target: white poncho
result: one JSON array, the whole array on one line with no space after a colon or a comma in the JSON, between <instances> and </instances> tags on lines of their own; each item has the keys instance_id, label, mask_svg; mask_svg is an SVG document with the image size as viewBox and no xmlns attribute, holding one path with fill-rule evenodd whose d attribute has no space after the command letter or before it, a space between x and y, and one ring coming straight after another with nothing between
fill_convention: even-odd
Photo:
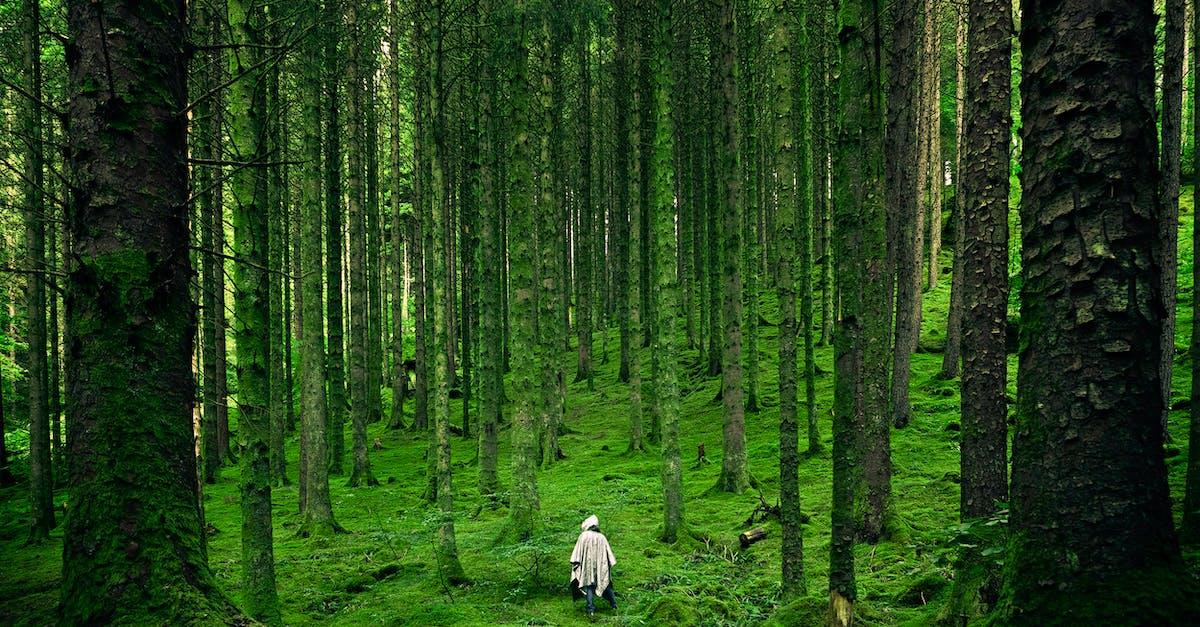
<instances>
[{"instance_id":1,"label":"white poncho","mask_svg":"<svg viewBox=\"0 0 1200 627\"><path fill-rule=\"evenodd\" d=\"M594 516L583 522L583 530L578 539L570 559L572 567L572 587L582 590L594 584L596 592L602 595L610 585L610 570L615 564L615 559L605 535L590 528L599 524Z\"/></svg>"}]
</instances>

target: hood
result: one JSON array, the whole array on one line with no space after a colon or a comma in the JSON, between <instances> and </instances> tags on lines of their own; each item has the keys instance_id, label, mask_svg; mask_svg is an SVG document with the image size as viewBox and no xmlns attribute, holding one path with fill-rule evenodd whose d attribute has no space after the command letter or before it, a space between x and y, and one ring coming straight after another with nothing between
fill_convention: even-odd
<instances>
[{"instance_id":1,"label":"hood","mask_svg":"<svg viewBox=\"0 0 1200 627\"><path fill-rule=\"evenodd\" d=\"M598 527L599 525L598 516L592 515L582 522L581 526L581 530L585 531L594 526Z\"/></svg>"}]
</instances>

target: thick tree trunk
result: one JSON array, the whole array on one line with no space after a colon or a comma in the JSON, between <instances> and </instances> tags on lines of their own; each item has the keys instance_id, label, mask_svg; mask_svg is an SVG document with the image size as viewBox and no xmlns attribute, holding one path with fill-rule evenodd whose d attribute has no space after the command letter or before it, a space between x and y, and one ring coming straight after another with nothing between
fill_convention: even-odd
<instances>
[{"instance_id":1,"label":"thick tree trunk","mask_svg":"<svg viewBox=\"0 0 1200 627\"><path fill-rule=\"evenodd\" d=\"M1027 0L1022 4L1022 241L1023 247L1022 334L1013 458L1010 536L1002 608L1011 621L1043 624L1105 622L1188 623L1198 619L1193 586L1164 583L1186 581L1172 524L1162 444L1158 341L1162 319L1158 181L1154 110L1154 18L1151 3L1130 1L1099 3L1077 0L1048 4Z\"/></svg>"},{"instance_id":2,"label":"thick tree trunk","mask_svg":"<svg viewBox=\"0 0 1200 627\"><path fill-rule=\"evenodd\" d=\"M190 365L195 324L190 288L187 221L186 121L181 113L187 96L184 52L179 46L185 35L183 2L73 2L68 2L69 144L75 189L69 231L74 258L66 288L67 408L71 511L64 536L60 621L70 624L245 621L219 589L204 557L192 428L193 382Z\"/></svg>"},{"instance_id":3,"label":"thick tree trunk","mask_svg":"<svg viewBox=\"0 0 1200 627\"><path fill-rule=\"evenodd\" d=\"M670 0L655 0L651 9L650 66L652 81L651 106L654 130L650 168L652 225L655 232L654 269L656 300L655 321L651 326L655 336L652 346L658 354L658 376L656 382L657 414L661 423L662 449L663 526L659 539L673 544L684 531L684 508L682 486L682 466L679 442L679 401L677 336L678 332L679 275L677 267L675 209L674 132L672 115L673 65L670 56L673 40L673 20Z\"/></svg>"},{"instance_id":4,"label":"thick tree trunk","mask_svg":"<svg viewBox=\"0 0 1200 627\"><path fill-rule=\"evenodd\" d=\"M736 105L734 15L733 0L723 0L718 6L719 22L717 38L720 82L719 157L717 174L721 180L721 213L723 222L722 271L722 316L724 320L722 357L723 451L722 469L716 486L719 491L741 493L750 486L747 466L742 367L742 328L741 215L741 180L737 165L739 139Z\"/></svg>"}]
</instances>

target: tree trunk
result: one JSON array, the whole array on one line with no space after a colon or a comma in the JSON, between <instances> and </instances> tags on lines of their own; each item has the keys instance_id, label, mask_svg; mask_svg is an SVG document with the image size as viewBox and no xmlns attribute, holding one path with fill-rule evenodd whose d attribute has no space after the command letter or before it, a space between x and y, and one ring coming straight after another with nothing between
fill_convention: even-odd
<instances>
[{"instance_id":1,"label":"tree trunk","mask_svg":"<svg viewBox=\"0 0 1200 627\"><path fill-rule=\"evenodd\" d=\"M1013 458L1010 536L1002 607L1013 621L1190 623L1199 619L1190 586L1155 585L1152 596L1128 582L1181 581L1185 576L1172 523L1162 444L1158 341L1162 320L1159 213L1154 110L1154 18L1151 3L1127 1L1100 4L1078 0L1046 5L1028 0L1022 5L1022 243L1023 247L1022 334Z\"/></svg>"},{"instance_id":2,"label":"tree trunk","mask_svg":"<svg viewBox=\"0 0 1200 627\"><path fill-rule=\"evenodd\" d=\"M736 104L734 20L733 0L722 0L719 6L718 46L722 109L719 122L719 174L723 194L721 212L723 221L722 272L722 316L724 320L722 372L723 430L723 452L722 469L716 485L720 491L742 493L750 484L747 466L742 373L742 309L741 236L741 181L737 166L737 156L739 143Z\"/></svg>"},{"instance_id":3,"label":"tree trunk","mask_svg":"<svg viewBox=\"0 0 1200 627\"><path fill-rule=\"evenodd\" d=\"M951 293L946 332L946 341L940 378L951 379L958 376L960 367L963 309L963 257L965 246L964 226L965 200L962 183L965 118L968 11L962 6L955 8L956 14L956 148L954 172L955 202L953 221L954 246Z\"/></svg>"},{"instance_id":4,"label":"tree trunk","mask_svg":"<svg viewBox=\"0 0 1200 627\"><path fill-rule=\"evenodd\" d=\"M888 75L886 146L886 191L895 241L895 322L891 393L891 422L897 428L906 427L912 417L909 395L912 355L916 350L920 327L924 211L918 201L919 187L915 169L919 169L917 119L925 100L917 88L924 85L926 78L915 82L910 78L918 75L918 0L897 0L890 6L891 44L887 55Z\"/></svg>"},{"instance_id":5,"label":"tree trunk","mask_svg":"<svg viewBox=\"0 0 1200 627\"><path fill-rule=\"evenodd\" d=\"M1178 260L1179 205L1182 149L1182 99L1185 40L1185 0L1167 0L1165 6L1165 48L1163 60L1161 136L1162 211L1159 225L1162 250L1162 267L1161 284L1164 315L1160 337L1161 348L1159 370L1162 405L1161 421L1165 440L1170 441L1167 423L1170 411L1175 351L1176 307Z\"/></svg>"},{"instance_id":6,"label":"tree trunk","mask_svg":"<svg viewBox=\"0 0 1200 627\"><path fill-rule=\"evenodd\" d=\"M301 330L300 362L301 378L301 435L308 460L300 483L305 486L306 496L303 517L299 532L300 536L321 536L330 534L339 528L333 517L329 484L329 467L326 463L329 413L327 407L325 337L322 288L324 263L322 245L324 227L321 192L321 141L320 134L322 85L320 79L320 40L309 36L303 48L307 56L302 64L301 147L303 158L301 185L301 238L300 273L303 293L301 300L303 324ZM321 24L320 6L318 0L309 0L308 10L314 25Z\"/></svg>"},{"instance_id":7,"label":"tree trunk","mask_svg":"<svg viewBox=\"0 0 1200 627\"><path fill-rule=\"evenodd\" d=\"M344 342L343 272L342 253L344 244L342 170L340 106L340 82L342 58L339 53L342 23L341 0L326 0L324 20L328 26L323 53L325 77L325 148L326 272L326 302L328 326L328 449L330 474L339 475L344 472L345 442L345 423L347 408L345 377Z\"/></svg>"},{"instance_id":8,"label":"tree trunk","mask_svg":"<svg viewBox=\"0 0 1200 627\"><path fill-rule=\"evenodd\" d=\"M26 99L23 118L26 149L23 175L24 195L26 262L32 271L26 277L26 306L28 358L27 385L29 413L29 476L31 512L29 542L38 543L48 540L50 530L56 526L53 501L53 479L47 384L47 321L45 285L45 246L44 147L42 142L41 85L41 19L39 2L26 0L22 7L28 20L25 35L25 81L27 90L37 101Z\"/></svg>"},{"instance_id":9,"label":"tree trunk","mask_svg":"<svg viewBox=\"0 0 1200 627\"><path fill-rule=\"evenodd\" d=\"M775 0L773 4L770 58L772 75L768 97L773 104L775 161L777 170L776 251L779 257L775 260L776 288L780 310L779 337L779 408L780 518L782 529L781 561L782 565L782 594L785 601L797 598L804 592L803 541L800 513L796 362L796 277L793 270L793 261L797 256L797 204L811 202L804 198L807 183L802 183L809 174L796 164L796 130L806 130L803 122L797 122L796 117L803 117L803 110L795 111L795 104L804 102L797 92L805 77L793 73L798 68L795 59L802 46L796 37L799 27L789 0ZM802 328L807 344L811 346L811 328ZM804 268L807 264L802 262L799 279L805 284ZM812 240L801 231L800 239ZM802 290L811 305L811 295Z\"/></svg>"},{"instance_id":10,"label":"tree trunk","mask_svg":"<svg viewBox=\"0 0 1200 627\"><path fill-rule=\"evenodd\" d=\"M1011 64L1012 8L1010 0L986 0L969 5L967 80L960 179L965 211L958 218L963 227L962 272L963 326L962 349L964 357L961 388L960 517L975 540L962 543L952 610L965 621L977 617L994 604L999 591L995 564L984 561L980 548L1002 540L988 535L993 528L981 523L1007 501L1007 358L1005 346L1008 296L1009 147L1011 126Z\"/></svg>"},{"instance_id":11,"label":"tree trunk","mask_svg":"<svg viewBox=\"0 0 1200 627\"><path fill-rule=\"evenodd\" d=\"M178 44L185 36L184 6L178 2L107 2L102 5L72 0L68 5L69 71L69 148L75 189L69 231L74 259L66 287L67 409L71 511L64 536L60 621L72 624L169 622L174 623L246 621L220 590L205 562L192 429L193 382L190 364L195 325L190 287L187 221L186 121L182 113L187 96L185 58ZM130 473L145 480L129 482Z\"/></svg>"},{"instance_id":12,"label":"tree trunk","mask_svg":"<svg viewBox=\"0 0 1200 627\"><path fill-rule=\"evenodd\" d=\"M516 394L512 430L513 483L508 521L501 537L509 540L523 541L532 536L539 509L536 469L538 400L540 396L539 365L535 352L537 307L535 274L536 250L527 235L535 230L533 165L535 157L530 133L534 111L534 96L528 64L530 34L526 24L530 8L526 0L506 0L501 10L503 51L502 63L511 71L508 105L510 161L507 165L511 228L521 236L513 237L509 245L512 318L511 342L512 388Z\"/></svg>"},{"instance_id":13,"label":"tree trunk","mask_svg":"<svg viewBox=\"0 0 1200 627\"><path fill-rule=\"evenodd\" d=\"M1188 455L1185 491L1180 538L1187 544L1200 544L1200 403L1191 403L1189 408ZM1193 314L1189 348L1189 356L1191 360L1191 381L1190 386L1191 398L1200 398L1200 290L1192 289ZM1193 144L1192 162L1193 206L1200 206L1200 153L1194 149L1200 146L1200 100L1194 87L1190 95L1191 100ZM1193 5L1191 28L1191 57L1193 65L1200 58L1200 11ZM1193 259L1200 251L1200 220L1193 220ZM1200 264L1193 264L1193 285L1200 285Z\"/></svg>"},{"instance_id":14,"label":"tree trunk","mask_svg":"<svg viewBox=\"0 0 1200 627\"><path fill-rule=\"evenodd\" d=\"M229 101L232 124L229 132L235 153L254 165L232 171L234 249L237 259L234 265L234 336L236 344L239 419L242 570L242 585L246 612L257 621L277 624L280 619L274 573L269 445L271 431L269 381L272 346L269 335L270 322L269 221L267 168L262 165L268 157L266 114L267 78L261 64L265 17L263 7L244 0L228 0L228 14L237 51L230 54L230 74L245 77L231 85Z\"/></svg>"},{"instance_id":15,"label":"tree trunk","mask_svg":"<svg viewBox=\"0 0 1200 627\"><path fill-rule=\"evenodd\" d=\"M348 87L348 104L346 132L350 140L347 150L348 175L347 179L350 256L349 260L350 336L350 408L352 427L353 465L348 485L357 487L378 485L370 464L366 430L371 417L368 370L371 358L368 344L370 337L367 318L370 313L369 286L366 266L368 253L363 182L363 147L360 136L364 117L363 73L365 69L358 20L358 0L347 0L345 4L345 27L349 35L346 72Z\"/></svg>"}]
</instances>

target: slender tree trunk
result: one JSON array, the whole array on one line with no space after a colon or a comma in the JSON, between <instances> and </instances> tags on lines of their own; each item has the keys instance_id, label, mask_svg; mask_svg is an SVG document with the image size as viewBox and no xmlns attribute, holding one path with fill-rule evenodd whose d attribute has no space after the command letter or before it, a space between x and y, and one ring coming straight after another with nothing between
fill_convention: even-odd
<instances>
[{"instance_id":1,"label":"slender tree trunk","mask_svg":"<svg viewBox=\"0 0 1200 627\"><path fill-rule=\"evenodd\" d=\"M242 586L247 614L264 623L278 623L280 619L274 573L269 445L271 431L269 377L272 348L269 335L269 213L267 202L267 169L261 165L268 157L266 113L267 79L261 62L266 18L263 7L244 0L228 0L228 16L237 50L230 54L230 74L244 77L231 85L229 102L232 122L230 136L235 153L255 165L235 170L231 175L231 190L235 199L232 217L237 261L234 265L234 334L236 345L241 476L240 483L242 526Z\"/></svg>"},{"instance_id":2,"label":"slender tree trunk","mask_svg":"<svg viewBox=\"0 0 1200 627\"><path fill-rule=\"evenodd\" d=\"M751 485L747 466L742 373L742 314L741 229L741 182L737 166L738 138L736 102L734 21L733 0L723 0L718 8L720 12L718 34L721 99L719 166L717 174L721 177L723 194L721 210L723 222L722 271L722 315L724 322L722 369L723 433L723 456L721 473L716 488L726 492L741 493Z\"/></svg>"},{"instance_id":3,"label":"slender tree trunk","mask_svg":"<svg viewBox=\"0 0 1200 627\"><path fill-rule=\"evenodd\" d=\"M510 267L513 294L511 301L513 321L511 361L515 397L512 436L513 483L508 520L501 538L523 542L533 534L539 509L536 469L538 400L540 396L538 360L534 351L536 344L536 290L535 275L536 251L527 234L534 232L534 151L530 134L534 112L534 92L528 67L529 45L528 13L531 9L525 0L505 0L505 5L500 11L503 29L500 39L504 45L503 62L511 73L508 104L510 162L507 167L512 229L521 234L509 243Z\"/></svg>"},{"instance_id":4,"label":"slender tree trunk","mask_svg":"<svg viewBox=\"0 0 1200 627\"><path fill-rule=\"evenodd\" d=\"M1200 542L1200 403L1191 403L1189 407L1188 457L1182 521L1180 534L1183 542L1194 545ZM1191 398L1200 398L1200 290L1193 289L1192 294L1193 311L1189 350L1191 361L1191 381L1190 386ZM1200 206L1200 151L1195 150L1200 144L1200 99L1193 83L1193 89L1189 95L1191 99L1193 145L1192 160L1193 206ZM1200 59L1200 11L1193 4L1191 28L1191 58L1194 65ZM1193 259L1200 251L1200 220L1193 220ZM1200 285L1200 264L1193 264L1193 285Z\"/></svg>"},{"instance_id":5,"label":"slender tree trunk","mask_svg":"<svg viewBox=\"0 0 1200 627\"><path fill-rule=\"evenodd\" d=\"M614 133L615 141L614 186L616 190L616 201L613 232L615 243L614 283L613 287L617 306L620 343L619 382L629 383L630 371L630 336L627 298L630 293L629 263L630 255L630 171L633 160L632 150L637 146L630 141L631 128L637 128L629 119L633 110L629 76L633 59L630 49L631 45L629 29L634 18L631 3L636 0L614 0L613 18L615 23L614 84L614 104L615 110ZM631 439L631 449L636 447Z\"/></svg>"},{"instance_id":6,"label":"slender tree trunk","mask_svg":"<svg viewBox=\"0 0 1200 627\"><path fill-rule=\"evenodd\" d=\"M578 279L576 314L576 330L578 341L578 355L575 382L587 381L589 390L594 389L592 366L592 335L593 283L592 276L593 216L595 212L591 175L593 146L592 131L598 120L593 119L591 104L592 92L590 61L591 31L590 17L581 10L577 25L576 42L576 54L579 73L579 86L578 117L580 140L579 185L578 189L579 229L576 234L575 269Z\"/></svg>"},{"instance_id":7,"label":"slender tree trunk","mask_svg":"<svg viewBox=\"0 0 1200 627\"><path fill-rule=\"evenodd\" d=\"M642 117L648 110L641 102L650 95L640 89L635 89L630 108L630 122L628 126L628 144L633 149L629 159L630 173L628 180L630 202L627 209L629 223L625 226L627 265L623 271L626 276L623 317L631 340L626 359L628 366L627 376L630 402L630 435L629 452L646 451L642 389L641 339L642 335L642 305L641 290L645 285L639 278L643 252L641 222L646 206L639 192L642 177L642 168L646 161L640 156L646 149L642 147L644 123ZM643 53L642 38L639 28L635 27L635 32L628 56L634 60L640 59ZM621 19L636 20L642 7L639 0L630 0L624 4L628 14Z\"/></svg>"},{"instance_id":8,"label":"slender tree trunk","mask_svg":"<svg viewBox=\"0 0 1200 627\"><path fill-rule=\"evenodd\" d=\"M25 44L25 88L37 101L26 99L23 115L25 141L24 186L24 205L26 264L33 270L26 276L26 337L28 358L27 385L29 416L29 453L30 519L29 542L39 543L48 539L50 530L56 526L53 501L53 478L47 384L47 320L44 270L45 266L45 236L44 155L41 104L41 26L40 3L35 0L25 0L22 7L26 17Z\"/></svg>"},{"instance_id":9,"label":"slender tree trunk","mask_svg":"<svg viewBox=\"0 0 1200 627\"><path fill-rule=\"evenodd\" d=\"M920 111L924 96L911 78L918 74L918 0L896 0L890 6L891 44L887 54L888 84L886 144L886 191L895 241L895 321L891 395L891 423L898 428L906 427L912 417L909 396L911 358L917 347L920 323L922 269L923 211L918 200L919 187L914 165L920 161L917 157L918 127L916 117Z\"/></svg>"},{"instance_id":10,"label":"slender tree trunk","mask_svg":"<svg viewBox=\"0 0 1200 627\"><path fill-rule=\"evenodd\" d=\"M284 237L285 221L280 166L273 164L267 167L267 187L268 259L268 333L267 340L271 348L268 364L268 400L270 481L273 486L278 487L291 484L287 477L284 441L287 428L286 420L284 340L288 324L284 309L284 285L287 280L285 244ZM266 118L266 137L265 155L282 155L280 119L282 104L279 91L279 65L274 63L267 73L265 109L262 113ZM274 32L268 31L266 39L268 44L273 44ZM273 161L279 160L268 156Z\"/></svg>"},{"instance_id":11,"label":"slender tree trunk","mask_svg":"<svg viewBox=\"0 0 1200 627\"><path fill-rule=\"evenodd\" d=\"M299 535L316 536L328 535L339 529L332 512L329 484L329 467L326 463L328 438L327 434L329 414L327 407L325 337L322 294L324 262L322 243L325 224L322 214L321 180L321 102L323 87L321 83L320 41L310 36L302 48L306 55L302 64L301 149L305 161L301 168L301 222L300 273L303 293L301 300L302 314L300 367L301 373L301 434L308 459L301 482L305 487L306 499ZM318 0L309 0L308 8L312 25L321 23L321 11Z\"/></svg>"},{"instance_id":12,"label":"slender tree trunk","mask_svg":"<svg viewBox=\"0 0 1200 627\"><path fill-rule=\"evenodd\" d=\"M928 239L927 253L928 289L934 289L940 275L940 261L942 230L942 212L941 191L943 178L941 152L941 39L940 0L924 0L924 50L922 71L926 94L920 114L924 120L921 140L924 150L921 196L925 205L924 213L927 217ZM919 334L919 309L917 330Z\"/></svg>"},{"instance_id":13,"label":"slender tree trunk","mask_svg":"<svg viewBox=\"0 0 1200 627\"><path fill-rule=\"evenodd\" d=\"M326 110L324 143L326 243L326 301L328 328L328 449L330 474L339 475L344 472L345 442L345 422L347 411L344 352L343 271L342 253L344 242L343 215L342 165L340 107L340 82L342 58L339 53L342 23L341 0L326 0L324 11L327 28L323 53Z\"/></svg>"},{"instance_id":14,"label":"slender tree trunk","mask_svg":"<svg viewBox=\"0 0 1200 627\"><path fill-rule=\"evenodd\" d=\"M362 53L358 0L346 0L344 5L345 25L348 35L346 75L348 90L348 104L346 132L350 140L347 152L348 174L347 183L350 256L349 260L350 336L350 409L352 426L353 466L348 486L371 486L379 484L372 472L369 458L366 429L371 417L368 368L371 357L368 344L370 337L367 318L370 312L367 258L366 208L364 207L363 166L364 149L359 137L364 121L364 96L363 91L365 63Z\"/></svg>"},{"instance_id":15,"label":"slender tree trunk","mask_svg":"<svg viewBox=\"0 0 1200 627\"><path fill-rule=\"evenodd\" d=\"M182 113L187 96L185 58L178 44L186 34L182 2L107 2L101 5L74 0L67 5L67 32L74 54L69 55L69 143L74 189L68 229L74 260L65 289L70 510L64 537L60 621L68 624L238 622L246 620L221 592L204 556L192 429L193 380L190 365L195 322L190 286L187 221L186 121ZM128 482L130 472L145 480ZM132 126L112 120L132 120Z\"/></svg>"},{"instance_id":16,"label":"slender tree trunk","mask_svg":"<svg viewBox=\"0 0 1200 627\"><path fill-rule=\"evenodd\" d=\"M402 67L400 51L400 10L397 0L389 0L388 9L389 22L388 33L390 64L388 70L389 88L389 166L391 229L391 247L389 260L392 273L391 288L391 345L393 364L390 374L392 395L392 409L388 424L391 429L404 428L404 404L407 394L407 373L404 356L404 321L407 310L405 297L408 278L404 261L405 250L404 221L401 215L401 189L402 183L400 137L401 132L400 109L400 92L402 88Z\"/></svg>"},{"instance_id":17,"label":"slender tree trunk","mask_svg":"<svg viewBox=\"0 0 1200 627\"><path fill-rule=\"evenodd\" d=\"M940 376L944 379L951 379L958 376L960 367L963 309L963 258L965 246L965 231L964 216L966 207L962 184L965 118L968 15L967 7L956 7L956 133L956 148L954 174L955 192L955 204L953 218L954 250L950 304L946 332L946 342Z\"/></svg>"},{"instance_id":18,"label":"slender tree trunk","mask_svg":"<svg viewBox=\"0 0 1200 627\"><path fill-rule=\"evenodd\" d=\"M999 590L999 572L981 556L984 546L999 545L1003 538L991 537L992 527L982 524L982 519L993 516L1007 499L1007 358L1005 346L1008 294L1009 147L1011 124L1011 71L1012 5L1009 0L988 0L972 3L968 9L968 42L969 56L962 150L964 171L960 172L965 211L960 217L963 228L962 271L963 327L962 347L964 358L961 389L961 417L962 421L960 517L975 539L961 544L952 611L965 621L982 614L995 603Z\"/></svg>"},{"instance_id":19,"label":"slender tree trunk","mask_svg":"<svg viewBox=\"0 0 1200 627\"><path fill-rule=\"evenodd\" d=\"M1175 351L1177 277L1178 271L1179 207L1182 147L1182 101L1185 40L1185 0L1167 0L1165 7L1165 48L1163 60L1161 138L1162 212L1159 224L1162 249L1162 273L1161 278L1164 315L1160 337L1161 348L1159 371L1162 405L1161 421L1165 440L1170 441L1167 423L1170 411Z\"/></svg>"},{"instance_id":20,"label":"slender tree trunk","mask_svg":"<svg viewBox=\"0 0 1200 627\"><path fill-rule=\"evenodd\" d=\"M773 104L775 161L777 170L777 208L775 222L778 256L775 261L776 289L780 310L779 337L779 401L780 517L783 538L781 547L782 593L785 600L797 598L805 591L802 534L798 470L799 466L797 409L796 344L797 331L796 308L796 278L792 264L796 256L797 204L805 201L795 174L806 175L796 165L796 129L804 127L793 119L799 114L792 107L802 101L794 92L804 78L794 74L798 43L794 35L799 28L789 0L775 0L773 4L770 58L772 75L768 97ZM811 328L802 328L807 341L811 345Z\"/></svg>"},{"instance_id":21,"label":"slender tree trunk","mask_svg":"<svg viewBox=\"0 0 1200 627\"><path fill-rule=\"evenodd\" d=\"M504 247L501 237L500 208L501 182L499 178L499 163L503 149L502 134L497 114L503 110L498 98L496 57L489 55L484 58L481 108L486 127L483 136L481 172L481 249L480 366L479 493L494 501L500 488L497 472L499 439L498 432L503 400L503 322L501 309L503 286L501 264L492 261L502 258ZM494 27L484 27L484 51L494 51L497 37ZM497 9L498 0L486 0L480 12L490 15Z\"/></svg>"},{"instance_id":22,"label":"slender tree trunk","mask_svg":"<svg viewBox=\"0 0 1200 627\"><path fill-rule=\"evenodd\" d=\"M560 285L563 280L558 240L561 236L562 195L557 194L562 171L558 164L561 160L561 68L562 48L559 10L552 7L542 16L543 46L546 56L543 62L541 98L546 104L541 107L540 150L541 170L539 178L540 198L537 204L538 243L540 260L537 322L541 357L542 423L542 467L548 467L560 458L558 434L562 420L563 404L562 370L559 357L562 346L563 333L560 301L563 297ZM631 372L631 384L638 374ZM636 355L631 357L631 367L635 363Z\"/></svg>"},{"instance_id":23,"label":"slender tree trunk","mask_svg":"<svg viewBox=\"0 0 1200 627\"><path fill-rule=\"evenodd\" d=\"M1129 582L1185 581L1174 529L1162 448L1159 343L1146 339L1158 337L1162 327L1160 214L1154 111L1154 13L1150 2L1095 3L1078 0L1046 5L1028 0L1022 4L1022 244L1024 252L1021 304L1022 335L1012 467L1010 534L1002 601L1002 621L1046 623L1191 623L1200 619L1193 585L1157 586L1151 596Z\"/></svg>"}]
</instances>

